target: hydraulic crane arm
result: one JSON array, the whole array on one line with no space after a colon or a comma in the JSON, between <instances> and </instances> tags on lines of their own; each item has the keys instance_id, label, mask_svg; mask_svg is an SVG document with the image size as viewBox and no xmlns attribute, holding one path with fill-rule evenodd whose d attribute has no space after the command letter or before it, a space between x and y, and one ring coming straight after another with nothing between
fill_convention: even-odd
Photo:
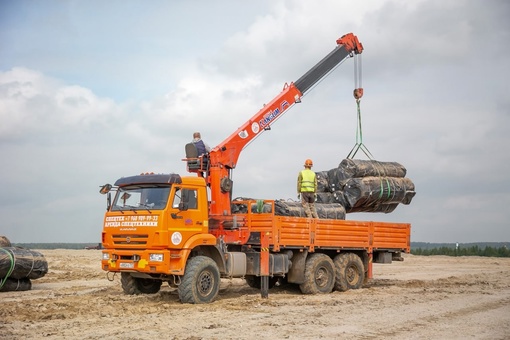
<instances>
[{"instance_id":1,"label":"hydraulic crane arm","mask_svg":"<svg viewBox=\"0 0 510 340\"><path fill-rule=\"evenodd\" d=\"M337 40L337 47L305 74L295 82L295 86L300 90L303 95L314 85L325 76L348 56L352 53L357 54L362 53L363 48L362 44L358 41L357 37L351 33L350 33L343 36Z\"/></svg>"},{"instance_id":2,"label":"hydraulic crane arm","mask_svg":"<svg viewBox=\"0 0 510 340\"><path fill-rule=\"evenodd\" d=\"M270 125L276 121L286 111L295 103L299 103L303 95L314 85L323 78L340 63L353 53L358 55L363 51L363 47L354 34L350 33L338 38L336 48L294 83L286 84L281 93L277 96L246 122L236 131L217 146L211 153L211 160L215 159L230 168L235 168L239 155L243 148L262 132L270 129Z\"/></svg>"},{"instance_id":3,"label":"hydraulic crane arm","mask_svg":"<svg viewBox=\"0 0 510 340\"><path fill-rule=\"evenodd\" d=\"M259 111L232 134L212 150L209 155L209 168L207 180L211 188L211 196L210 215L230 215L231 187L231 169L235 169L240 154L244 147L265 130L269 130L271 125L296 103L300 102L303 95L338 65L349 56L362 53L363 47L354 34L348 33L337 40L337 47L294 83L286 84L281 93Z\"/></svg>"}]
</instances>

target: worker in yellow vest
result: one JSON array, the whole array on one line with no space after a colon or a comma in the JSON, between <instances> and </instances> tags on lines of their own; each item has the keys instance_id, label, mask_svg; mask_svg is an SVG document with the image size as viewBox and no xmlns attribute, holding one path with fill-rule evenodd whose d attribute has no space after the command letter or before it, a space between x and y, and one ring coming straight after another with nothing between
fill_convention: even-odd
<instances>
[{"instance_id":1,"label":"worker in yellow vest","mask_svg":"<svg viewBox=\"0 0 510 340\"><path fill-rule=\"evenodd\" d=\"M298 196L298 200L300 197L306 214L308 218L309 217L318 218L317 213L315 207L315 195L317 188L317 181L316 174L311 169L313 163L311 159L307 159L304 165L305 169L301 171L298 176L297 186Z\"/></svg>"}]
</instances>

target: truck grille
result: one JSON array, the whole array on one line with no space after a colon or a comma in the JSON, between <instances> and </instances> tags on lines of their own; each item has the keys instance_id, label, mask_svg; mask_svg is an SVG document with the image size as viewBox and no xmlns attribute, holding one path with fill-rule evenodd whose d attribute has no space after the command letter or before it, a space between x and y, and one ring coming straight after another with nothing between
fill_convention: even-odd
<instances>
[{"instance_id":1,"label":"truck grille","mask_svg":"<svg viewBox=\"0 0 510 340\"><path fill-rule=\"evenodd\" d=\"M131 245L134 246L145 245L147 244L148 234L131 234L127 235L123 234L120 234L116 235L112 235L113 243L116 245L122 245L127 246Z\"/></svg>"}]
</instances>

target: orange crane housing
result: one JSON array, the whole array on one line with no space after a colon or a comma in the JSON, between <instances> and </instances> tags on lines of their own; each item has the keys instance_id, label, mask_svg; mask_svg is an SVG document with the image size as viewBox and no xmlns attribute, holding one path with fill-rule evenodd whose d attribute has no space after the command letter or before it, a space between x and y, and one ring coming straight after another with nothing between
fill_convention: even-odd
<instances>
[{"instance_id":1,"label":"orange crane housing","mask_svg":"<svg viewBox=\"0 0 510 340\"><path fill-rule=\"evenodd\" d=\"M231 172L236 166L240 153L247 144L267 129L293 105L300 102L302 96L346 58L363 51L363 47L354 34L350 33L338 39L336 48L294 83L285 84L283 91L208 154L199 158L192 144L186 145L188 171L199 176L181 176L177 174L144 174L120 178L115 183L102 186L100 192L107 195L107 206L102 235L102 270L121 274L122 289L126 294L157 293L164 282L177 287L180 300L186 303L209 303L218 295L220 278L244 277L250 286L260 288L263 297L268 297L268 290L279 281L298 285L304 294L328 293L335 289L341 291L360 288L364 282L372 277L372 262L390 263L394 260L401 260L400 253L410 251L410 224L404 223L318 219L276 215L273 200L232 200L232 187ZM116 192L112 200L112 188Z\"/></svg>"}]
</instances>

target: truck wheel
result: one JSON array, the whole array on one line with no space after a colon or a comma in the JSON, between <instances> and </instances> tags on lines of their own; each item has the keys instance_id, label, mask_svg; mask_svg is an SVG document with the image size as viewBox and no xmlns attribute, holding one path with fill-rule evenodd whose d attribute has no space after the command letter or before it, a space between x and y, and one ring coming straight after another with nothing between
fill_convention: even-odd
<instances>
[{"instance_id":1,"label":"truck wheel","mask_svg":"<svg viewBox=\"0 0 510 340\"><path fill-rule=\"evenodd\" d=\"M246 275L245 278L246 283L252 288L260 289L261 287L261 278L260 276L250 275ZM269 277L268 284L268 288L270 289L274 287L278 281L280 277L272 276L274 277Z\"/></svg>"},{"instance_id":2,"label":"truck wheel","mask_svg":"<svg viewBox=\"0 0 510 340\"><path fill-rule=\"evenodd\" d=\"M204 256L197 256L188 260L184 275L178 288L178 294L181 302L186 303L198 304L203 303L208 303L213 301L219 292L220 280L220 273L217 265L211 258Z\"/></svg>"},{"instance_id":3,"label":"truck wheel","mask_svg":"<svg viewBox=\"0 0 510 340\"><path fill-rule=\"evenodd\" d=\"M350 289L359 289L362 285L364 281L365 276L363 263L360 257L353 253L341 253L335 257L334 261L335 269L335 274L336 278L335 283L335 289L339 291L346 291Z\"/></svg>"},{"instance_id":4,"label":"truck wheel","mask_svg":"<svg viewBox=\"0 0 510 340\"><path fill-rule=\"evenodd\" d=\"M306 259L305 268L305 282L299 285L300 289L303 294L326 294L332 292L335 282L335 274L333 261L327 255L319 253L313 253Z\"/></svg>"},{"instance_id":5,"label":"truck wheel","mask_svg":"<svg viewBox=\"0 0 510 340\"><path fill-rule=\"evenodd\" d=\"M121 275L121 282L123 290L125 294L133 295L138 294L153 294L158 293L163 282L160 280L154 279L134 278L130 273L122 272Z\"/></svg>"}]
</instances>

